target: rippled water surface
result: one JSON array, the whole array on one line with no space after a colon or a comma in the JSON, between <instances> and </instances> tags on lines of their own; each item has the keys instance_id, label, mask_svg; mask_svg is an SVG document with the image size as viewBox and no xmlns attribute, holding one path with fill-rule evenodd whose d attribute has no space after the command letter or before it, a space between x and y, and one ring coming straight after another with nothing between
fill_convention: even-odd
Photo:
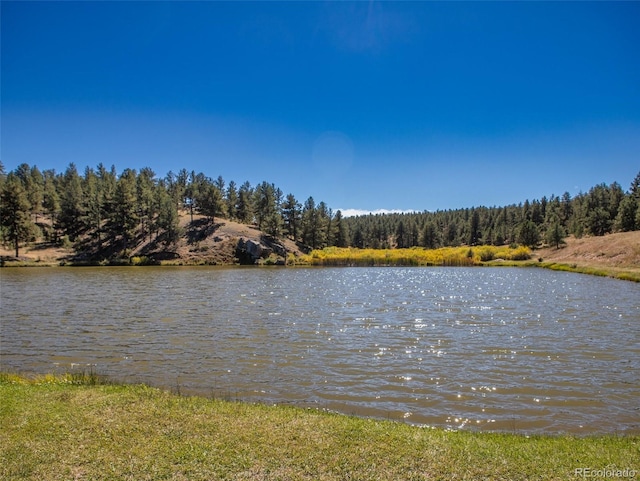
<instances>
[{"instance_id":1,"label":"rippled water surface","mask_svg":"<svg viewBox=\"0 0 640 481\"><path fill-rule=\"evenodd\" d=\"M514 430L528 432L640 432L640 285L629 282L537 269L489 268L100 268L1 269L1 298L0 369L24 372L54 372L93 368L96 372L126 381L143 382L187 392L252 401L291 403L435 426L483 430Z\"/></svg>"}]
</instances>

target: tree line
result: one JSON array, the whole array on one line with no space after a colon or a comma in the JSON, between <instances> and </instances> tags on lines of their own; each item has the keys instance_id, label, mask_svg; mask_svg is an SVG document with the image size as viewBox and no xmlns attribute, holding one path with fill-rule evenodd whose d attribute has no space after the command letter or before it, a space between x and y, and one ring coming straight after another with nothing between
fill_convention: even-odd
<instances>
[{"instance_id":1,"label":"tree line","mask_svg":"<svg viewBox=\"0 0 640 481\"><path fill-rule=\"evenodd\" d=\"M324 202L316 202L311 196L303 203L267 181L252 186L248 181L240 185L232 181L226 182L220 175L216 179L185 169L159 177L148 167L137 170L127 168L118 174L114 166L108 169L101 163L95 168L87 167L81 175L73 162L61 173L23 164L7 174L0 162L0 238L5 245L12 245L18 257L20 244L42 239L48 242L74 247L81 254L95 252L107 246L124 254L142 240L154 240L171 247L183 234L179 221L179 211L187 212L192 223L196 214L204 217L212 224L222 218L253 225L275 238L287 237L313 250L329 246L369 248L403 248L417 246L429 248L465 245L501 245L518 243L532 247L543 241L558 246L567 235L603 235L610 232L640 230L640 172L626 193L618 183L598 185L572 198L569 193L502 207L481 207L421 213L372 215L344 218L339 210L335 212Z\"/></svg>"},{"instance_id":2,"label":"tree line","mask_svg":"<svg viewBox=\"0 0 640 481\"><path fill-rule=\"evenodd\" d=\"M544 243L558 247L569 234L579 238L585 235L601 236L609 233L640 230L640 173L637 174L626 193L617 181L609 185L603 183L573 197L567 191L561 196L553 195L502 207L489 207L483 206L443 211L401 214L368 215L346 219L352 246L363 248L385 248L421 246L427 248L468 245L492 245L519 244L531 247Z\"/></svg>"},{"instance_id":3,"label":"tree line","mask_svg":"<svg viewBox=\"0 0 640 481\"><path fill-rule=\"evenodd\" d=\"M285 196L281 189L265 181L254 186L247 181L240 185L233 181L227 182L219 175L215 180L202 173L190 172L185 169L158 178L151 168L143 168L139 171L127 168L118 174L114 165L108 169L101 163L95 168L87 167L81 175L73 162L60 174L51 169L42 171L35 165L22 164L8 174L0 162L0 238L5 245L12 245L18 257L20 244L43 239L47 242L73 247L81 254L99 251L109 245L110 250L125 253L142 240L155 240L169 246L177 241L183 233L179 221L179 211L186 212L193 223L195 214L205 217L211 224L222 218L253 225L274 238L289 237L311 248L319 248L328 245L349 245L341 213L335 213L323 202L316 203L311 196L302 205L292 193Z\"/></svg>"}]
</instances>

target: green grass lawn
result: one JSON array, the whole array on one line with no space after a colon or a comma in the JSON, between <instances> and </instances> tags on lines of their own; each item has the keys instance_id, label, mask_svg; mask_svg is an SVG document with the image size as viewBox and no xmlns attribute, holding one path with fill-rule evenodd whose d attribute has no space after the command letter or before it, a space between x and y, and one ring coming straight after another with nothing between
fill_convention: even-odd
<instances>
[{"instance_id":1,"label":"green grass lawn","mask_svg":"<svg viewBox=\"0 0 640 481\"><path fill-rule=\"evenodd\" d=\"M366 419L292 407L270 406L182 396L142 385L131 386L99 383L94 376L48 377L31 380L3 373L0 377L0 479L65 480L136 480L157 479L180 480L346 480L503 479L507 480L556 479L585 479L575 473L576 468L637 470L636 479L640 479L640 436L527 436L518 434L457 432L416 427L396 422Z\"/></svg>"}]
</instances>

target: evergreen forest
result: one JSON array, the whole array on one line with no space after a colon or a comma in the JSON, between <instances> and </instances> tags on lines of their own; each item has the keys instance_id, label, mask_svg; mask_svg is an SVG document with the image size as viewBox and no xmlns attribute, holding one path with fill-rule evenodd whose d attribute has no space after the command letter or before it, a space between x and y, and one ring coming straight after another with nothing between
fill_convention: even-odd
<instances>
[{"instance_id":1,"label":"evergreen forest","mask_svg":"<svg viewBox=\"0 0 640 481\"><path fill-rule=\"evenodd\" d=\"M543 244L559 246L567 236L600 236L614 232L640 230L640 171L626 191L618 183L594 185L590 190L572 197L568 192L505 206L474 206L470 208L398 214L384 214L344 217L339 210L334 212L324 201L317 202L310 196L302 203L292 194L286 194L274 184L265 181L257 185L227 181L184 169L160 177L150 168L117 170L100 164L95 168L87 167L81 174L73 163L60 173L24 164L8 173L0 162L0 240L18 255L20 246L37 240L73 248L89 257L106 247L124 257L140 240L154 239L170 249L182 234L178 214L203 217L212 224L223 219L254 225L273 239L288 238L309 250L327 247L394 248L493 245L497 246L518 244L533 247Z\"/></svg>"}]
</instances>

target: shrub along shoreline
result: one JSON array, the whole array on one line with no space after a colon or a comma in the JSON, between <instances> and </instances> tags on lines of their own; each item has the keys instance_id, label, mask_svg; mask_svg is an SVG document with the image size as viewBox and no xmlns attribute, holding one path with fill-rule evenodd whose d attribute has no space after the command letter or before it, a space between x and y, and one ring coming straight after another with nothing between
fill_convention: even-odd
<instances>
[{"instance_id":1,"label":"shrub along shoreline","mask_svg":"<svg viewBox=\"0 0 640 481\"><path fill-rule=\"evenodd\" d=\"M497 259L516 261L528 260L532 256L529 248L522 246L511 247L507 246L498 247L494 246L479 246L477 247L446 247L434 249L415 248L397 249L367 249L328 247L321 250L316 250L300 258L300 263L309 265L352 266L473 266Z\"/></svg>"},{"instance_id":2,"label":"shrub along shoreline","mask_svg":"<svg viewBox=\"0 0 640 481\"><path fill-rule=\"evenodd\" d=\"M412 248L402 249L366 249L330 247L320 250L315 250L291 263L316 266L471 266L516 267L539 267L554 270L608 277L629 281L640 282L640 270L626 268L571 264L555 262L545 262L541 259L532 259L533 253L529 248L522 246L493 246L485 245L470 247L447 247L435 249Z\"/></svg>"},{"instance_id":3,"label":"shrub along shoreline","mask_svg":"<svg viewBox=\"0 0 640 481\"><path fill-rule=\"evenodd\" d=\"M45 376L31 379L11 374L0 374L0 478L10 480L106 479L273 480L416 479L571 479L580 477L577 470L619 469L640 476L640 436L603 435L586 437L455 431L417 427L398 422L368 419L289 406L272 406L184 396L142 385L111 384L94 375Z\"/></svg>"}]
</instances>

